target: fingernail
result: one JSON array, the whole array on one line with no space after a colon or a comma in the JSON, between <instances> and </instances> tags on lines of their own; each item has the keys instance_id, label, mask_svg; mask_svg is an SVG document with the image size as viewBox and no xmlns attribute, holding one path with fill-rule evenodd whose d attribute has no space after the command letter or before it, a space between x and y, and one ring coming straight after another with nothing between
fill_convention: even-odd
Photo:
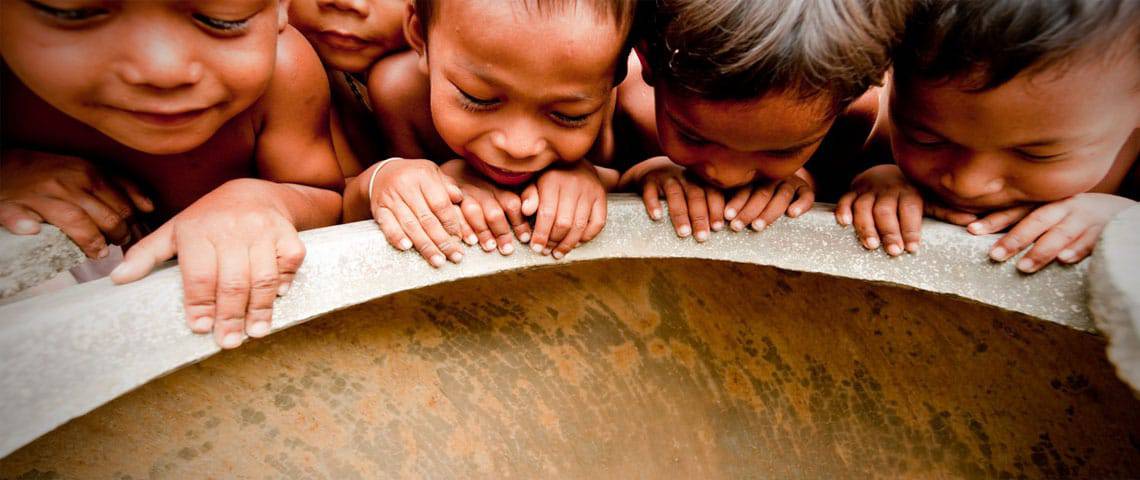
<instances>
[{"instance_id":1,"label":"fingernail","mask_svg":"<svg viewBox=\"0 0 1140 480\"><path fill-rule=\"evenodd\" d=\"M846 226L851 224L853 220L852 221L852 216L848 214L844 214L842 217L843 224Z\"/></svg>"},{"instance_id":2,"label":"fingernail","mask_svg":"<svg viewBox=\"0 0 1140 480\"><path fill-rule=\"evenodd\" d=\"M999 246L994 248L990 252L990 258L997 261L1003 261L1007 259L1008 252L1002 247Z\"/></svg>"},{"instance_id":3,"label":"fingernail","mask_svg":"<svg viewBox=\"0 0 1140 480\"><path fill-rule=\"evenodd\" d=\"M243 340L241 333L237 332L230 332L224 336L222 341L221 346L226 349L230 349L235 348L241 345Z\"/></svg>"},{"instance_id":4,"label":"fingernail","mask_svg":"<svg viewBox=\"0 0 1140 480\"><path fill-rule=\"evenodd\" d=\"M760 231L764 229L766 226L766 222L761 219L757 219L751 224L752 228L756 231Z\"/></svg>"},{"instance_id":5,"label":"fingernail","mask_svg":"<svg viewBox=\"0 0 1140 480\"><path fill-rule=\"evenodd\" d=\"M109 255L109 248L105 246L104 245L97 253L95 258L102 259Z\"/></svg>"},{"instance_id":6,"label":"fingernail","mask_svg":"<svg viewBox=\"0 0 1140 480\"><path fill-rule=\"evenodd\" d=\"M735 219L731 221L730 225L732 230L738 232L739 232L743 230L745 226L743 222Z\"/></svg>"},{"instance_id":7,"label":"fingernail","mask_svg":"<svg viewBox=\"0 0 1140 480\"><path fill-rule=\"evenodd\" d=\"M547 256L551 254L552 250L553 249L548 248L544 248L546 249L543 249L542 254L543 256Z\"/></svg>"},{"instance_id":8,"label":"fingernail","mask_svg":"<svg viewBox=\"0 0 1140 480\"><path fill-rule=\"evenodd\" d=\"M130 268L127 263L121 263L117 266L110 272L109 276L114 277L118 277L126 274L129 268Z\"/></svg>"},{"instance_id":9,"label":"fingernail","mask_svg":"<svg viewBox=\"0 0 1140 480\"><path fill-rule=\"evenodd\" d=\"M979 234L983 226L978 222L972 222L967 227L967 231L972 234Z\"/></svg>"},{"instance_id":10,"label":"fingernail","mask_svg":"<svg viewBox=\"0 0 1140 480\"><path fill-rule=\"evenodd\" d=\"M529 198L523 202L522 207L525 210L530 211L534 206L535 208L535 202L537 202L537 200L533 198Z\"/></svg>"},{"instance_id":11,"label":"fingernail","mask_svg":"<svg viewBox=\"0 0 1140 480\"><path fill-rule=\"evenodd\" d=\"M436 267L441 267L446 261L445 257L441 254L438 254L431 257L429 261L432 266Z\"/></svg>"},{"instance_id":12,"label":"fingernail","mask_svg":"<svg viewBox=\"0 0 1140 480\"><path fill-rule=\"evenodd\" d=\"M501 253L505 255L509 255L513 253L514 253L514 249L513 244L509 243L503 245L501 249Z\"/></svg>"},{"instance_id":13,"label":"fingernail","mask_svg":"<svg viewBox=\"0 0 1140 480\"><path fill-rule=\"evenodd\" d=\"M519 240L521 243L525 243L529 242L531 238L531 234L529 232L525 232L522 234L518 236Z\"/></svg>"},{"instance_id":14,"label":"fingernail","mask_svg":"<svg viewBox=\"0 0 1140 480\"><path fill-rule=\"evenodd\" d=\"M472 234L467 236L466 240L465 240L468 245L475 245L478 241L478 237L474 234Z\"/></svg>"},{"instance_id":15,"label":"fingernail","mask_svg":"<svg viewBox=\"0 0 1140 480\"><path fill-rule=\"evenodd\" d=\"M737 212L733 209L729 208L725 210L724 214L726 219L731 220L736 217Z\"/></svg>"},{"instance_id":16,"label":"fingernail","mask_svg":"<svg viewBox=\"0 0 1140 480\"><path fill-rule=\"evenodd\" d=\"M874 237L873 237L866 239L867 248L872 250L876 249L880 246L880 242L878 238Z\"/></svg>"},{"instance_id":17,"label":"fingernail","mask_svg":"<svg viewBox=\"0 0 1140 480\"><path fill-rule=\"evenodd\" d=\"M695 237L698 242L703 242L707 241L709 235L707 231L700 231L696 232Z\"/></svg>"},{"instance_id":18,"label":"fingernail","mask_svg":"<svg viewBox=\"0 0 1140 480\"><path fill-rule=\"evenodd\" d=\"M495 240L491 239L486 242L483 246L485 250L489 251L494 250L497 246L497 242L496 244Z\"/></svg>"},{"instance_id":19,"label":"fingernail","mask_svg":"<svg viewBox=\"0 0 1140 480\"><path fill-rule=\"evenodd\" d=\"M39 223L29 219L23 219L16 222L14 226L14 233L19 234L30 234L35 233Z\"/></svg>"},{"instance_id":20,"label":"fingernail","mask_svg":"<svg viewBox=\"0 0 1140 480\"><path fill-rule=\"evenodd\" d=\"M247 327L247 334L251 337L258 338L263 337L269 332L270 326L268 322L255 322Z\"/></svg>"},{"instance_id":21,"label":"fingernail","mask_svg":"<svg viewBox=\"0 0 1140 480\"><path fill-rule=\"evenodd\" d=\"M788 209L787 214L789 217L793 217L798 216L800 212L798 208L799 207L793 207Z\"/></svg>"},{"instance_id":22,"label":"fingernail","mask_svg":"<svg viewBox=\"0 0 1140 480\"><path fill-rule=\"evenodd\" d=\"M450 258L453 263L457 263L461 262L464 257L462 253L458 252L454 252L450 257Z\"/></svg>"},{"instance_id":23,"label":"fingernail","mask_svg":"<svg viewBox=\"0 0 1140 480\"><path fill-rule=\"evenodd\" d=\"M564 254L562 252L558 251L554 251L553 253L553 257L556 259L560 259L563 258Z\"/></svg>"},{"instance_id":24,"label":"fingernail","mask_svg":"<svg viewBox=\"0 0 1140 480\"><path fill-rule=\"evenodd\" d=\"M541 245L537 243L532 243L531 246L532 251L536 253L541 253L543 249L542 245Z\"/></svg>"},{"instance_id":25,"label":"fingernail","mask_svg":"<svg viewBox=\"0 0 1140 480\"><path fill-rule=\"evenodd\" d=\"M1074 260L1075 256L1075 252L1071 250L1063 250L1057 254L1057 258L1062 261L1066 262L1070 262Z\"/></svg>"},{"instance_id":26,"label":"fingernail","mask_svg":"<svg viewBox=\"0 0 1140 480\"><path fill-rule=\"evenodd\" d=\"M409 239L405 238L400 240L399 245L400 249L405 251L411 248L412 247L412 243Z\"/></svg>"},{"instance_id":27,"label":"fingernail","mask_svg":"<svg viewBox=\"0 0 1140 480\"><path fill-rule=\"evenodd\" d=\"M278 287L277 295L279 296L283 296L287 294L291 287L291 283L281 283Z\"/></svg>"},{"instance_id":28,"label":"fingernail","mask_svg":"<svg viewBox=\"0 0 1140 480\"><path fill-rule=\"evenodd\" d=\"M911 242L906 244L906 249L908 252L913 253L917 252L919 245L917 242Z\"/></svg>"},{"instance_id":29,"label":"fingernail","mask_svg":"<svg viewBox=\"0 0 1140 480\"><path fill-rule=\"evenodd\" d=\"M1017 264L1017 269L1026 272L1034 271L1033 270L1035 266L1035 262L1031 259L1027 258L1022 258Z\"/></svg>"},{"instance_id":30,"label":"fingernail","mask_svg":"<svg viewBox=\"0 0 1140 480\"><path fill-rule=\"evenodd\" d=\"M722 231L724 227L724 222L722 221L715 221L711 226L713 231Z\"/></svg>"},{"instance_id":31,"label":"fingernail","mask_svg":"<svg viewBox=\"0 0 1140 480\"><path fill-rule=\"evenodd\" d=\"M689 236L691 233L691 227L687 225L683 225L677 229L677 235L683 238Z\"/></svg>"},{"instance_id":32,"label":"fingernail","mask_svg":"<svg viewBox=\"0 0 1140 480\"><path fill-rule=\"evenodd\" d=\"M651 218L655 221L657 221L661 220L663 216L663 212L659 209L654 209L651 214Z\"/></svg>"},{"instance_id":33,"label":"fingernail","mask_svg":"<svg viewBox=\"0 0 1140 480\"><path fill-rule=\"evenodd\" d=\"M902 253L902 249L899 245L895 244L891 244L887 246L887 253L892 256L897 256Z\"/></svg>"},{"instance_id":34,"label":"fingernail","mask_svg":"<svg viewBox=\"0 0 1140 480\"><path fill-rule=\"evenodd\" d=\"M205 333L209 331L214 323L212 318L203 316L193 320L191 326L192 331L199 333Z\"/></svg>"}]
</instances>

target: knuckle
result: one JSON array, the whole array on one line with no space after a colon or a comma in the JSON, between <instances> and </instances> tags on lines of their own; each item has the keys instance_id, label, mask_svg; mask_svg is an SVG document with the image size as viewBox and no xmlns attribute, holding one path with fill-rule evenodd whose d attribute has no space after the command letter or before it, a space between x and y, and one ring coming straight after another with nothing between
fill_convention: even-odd
<instances>
[{"instance_id":1,"label":"knuckle","mask_svg":"<svg viewBox=\"0 0 1140 480\"><path fill-rule=\"evenodd\" d=\"M888 217L896 213L896 209L890 205L886 204L879 203L873 206L873 211L874 215L882 217Z\"/></svg>"},{"instance_id":2,"label":"knuckle","mask_svg":"<svg viewBox=\"0 0 1140 480\"><path fill-rule=\"evenodd\" d=\"M573 222L571 219L563 218L557 218L554 223L555 227L561 229L568 229L572 226Z\"/></svg>"},{"instance_id":3,"label":"knuckle","mask_svg":"<svg viewBox=\"0 0 1140 480\"><path fill-rule=\"evenodd\" d=\"M258 275L251 279L250 290L261 291L274 290L276 289L277 279L276 275L272 274L265 274L261 275Z\"/></svg>"},{"instance_id":4,"label":"knuckle","mask_svg":"<svg viewBox=\"0 0 1140 480\"><path fill-rule=\"evenodd\" d=\"M240 296L245 295L249 291L250 285L249 283L238 280L231 280L227 279L225 280L221 280L218 285L218 294L221 296Z\"/></svg>"}]
</instances>

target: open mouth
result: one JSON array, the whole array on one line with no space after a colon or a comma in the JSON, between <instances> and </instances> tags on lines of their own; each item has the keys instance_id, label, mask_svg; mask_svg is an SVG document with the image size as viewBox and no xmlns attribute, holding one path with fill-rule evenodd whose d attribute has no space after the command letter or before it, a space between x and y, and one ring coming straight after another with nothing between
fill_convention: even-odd
<instances>
[{"instance_id":1,"label":"open mouth","mask_svg":"<svg viewBox=\"0 0 1140 480\"><path fill-rule=\"evenodd\" d=\"M469 162L496 184L507 186L516 186L526 182L535 176L539 172L530 171L524 172L509 170L493 166L477 158L468 158Z\"/></svg>"}]
</instances>

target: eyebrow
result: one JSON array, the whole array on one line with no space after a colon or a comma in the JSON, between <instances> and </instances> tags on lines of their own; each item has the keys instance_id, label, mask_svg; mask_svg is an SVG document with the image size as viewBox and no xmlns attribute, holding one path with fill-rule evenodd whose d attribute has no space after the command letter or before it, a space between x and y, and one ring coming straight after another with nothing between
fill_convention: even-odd
<instances>
[{"instance_id":1,"label":"eyebrow","mask_svg":"<svg viewBox=\"0 0 1140 480\"><path fill-rule=\"evenodd\" d=\"M482 81L486 83L499 88L503 88L503 83L490 74L485 68L474 64L463 58L458 64L462 68ZM557 94L551 96L552 100L546 100L550 103L569 103L596 100L596 95L580 92L574 92L563 95Z\"/></svg>"},{"instance_id":2,"label":"eyebrow","mask_svg":"<svg viewBox=\"0 0 1140 480\"><path fill-rule=\"evenodd\" d=\"M756 150L762 152L789 152L799 150L805 148L822 140L830 130L829 128L822 133L787 147ZM726 148L733 149L730 147L709 139L698 132L688 124L680 119L670 109L665 108L666 114L672 122L685 131L691 136L699 137L701 140L716 144Z\"/></svg>"},{"instance_id":3,"label":"eyebrow","mask_svg":"<svg viewBox=\"0 0 1140 480\"><path fill-rule=\"evenodd\" d=\"M898 119L904 122L908 128L916 128L950 141L954 141L951 138L931 127L923 122L911 117L899 114ZM1069 139L1057 137L1049 137L1047 138L1009 146L1005 148L1035 148L1059 145L1066 143Z\"/></svg>"}]
</instances>

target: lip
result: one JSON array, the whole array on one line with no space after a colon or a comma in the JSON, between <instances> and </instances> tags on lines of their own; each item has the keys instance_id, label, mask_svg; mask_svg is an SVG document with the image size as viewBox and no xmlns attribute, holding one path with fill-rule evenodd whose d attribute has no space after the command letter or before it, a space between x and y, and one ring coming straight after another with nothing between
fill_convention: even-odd
<instances>
[{"instance_id":1,"label":"lip","mask_svg":"<svg viewBox=\"0 0 1140 480\"><path fill-rule=\"evenodd\" d=\"M320 32L319 36L323 42L329 46L340 50L351 51L359 51L371 46L373 42L351 33L337 30L326 30Z\"/></svg>"},{"instance_id":2,"label":"lip","mask_svg":"<svg viewBox=\"0 0 1140 480\"><path fill-rule=\"evenodd\" d=\"M467 158L471 164L497 184L507 186L517 186L533 178L538 172L531 171L523 172L509 170L493 166L477 158Z\"/></svg>"},{"instance_id":3,"label":"lip","mask_svg":"<svg viewBox=\"0 0 1140 480\"><path fill-rule=\"evenodd\" d=\"M191 123L204 115L210 108L189 109L166 111L147 111L124 109L113 107L116 110L123 112L129 115L143 123L162 128L170 128L179 127Z\"/></svg>"}]
</instances>

